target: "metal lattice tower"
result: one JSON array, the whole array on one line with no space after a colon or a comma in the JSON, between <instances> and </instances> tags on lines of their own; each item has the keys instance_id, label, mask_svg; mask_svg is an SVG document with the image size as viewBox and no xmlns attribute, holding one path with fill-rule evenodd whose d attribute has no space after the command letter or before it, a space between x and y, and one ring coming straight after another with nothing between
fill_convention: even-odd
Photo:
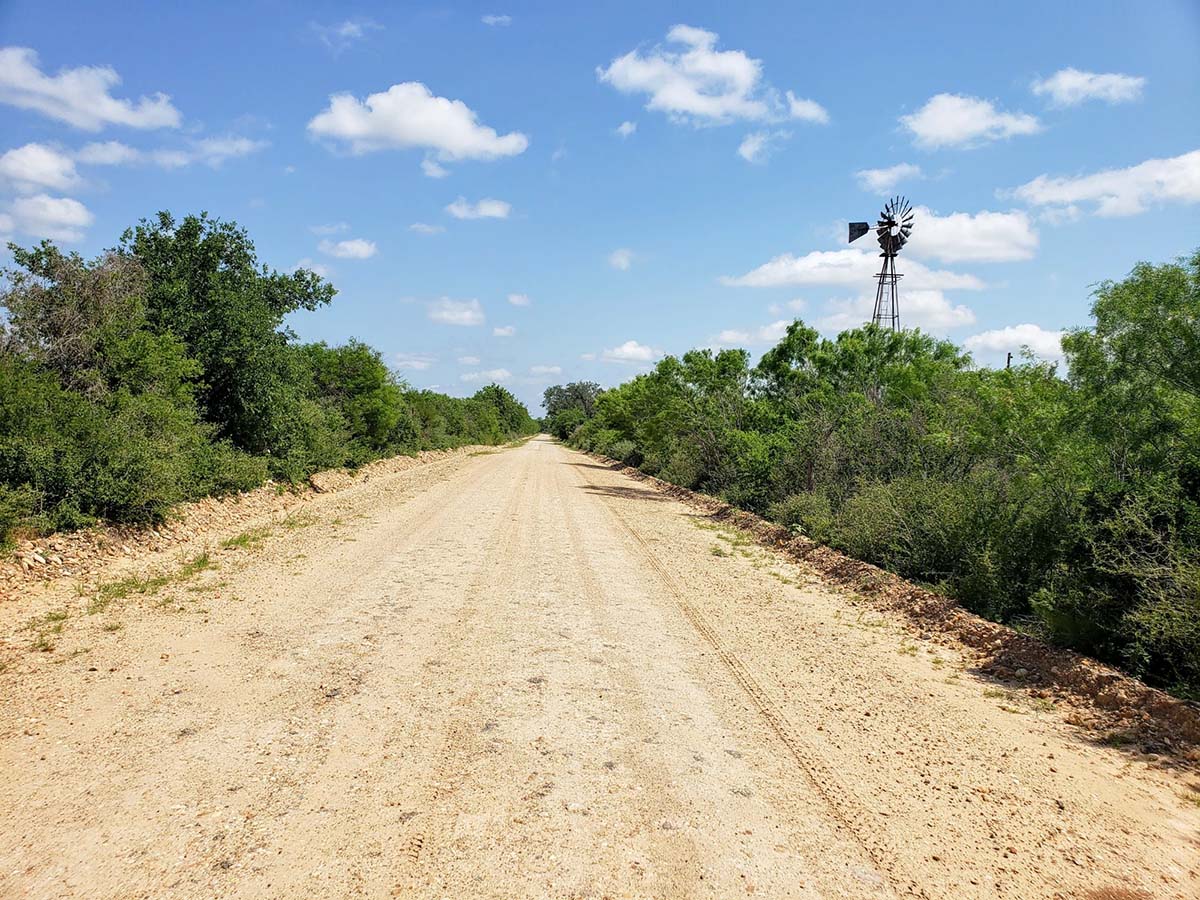
<instances>
[{"instance_id":1,"label":"metal lattice tower","mask_svg":"<svg viewBox=\"0 0 1200 900\"><path fill-rule=\"evenodd\" d=\"M875 228L883 262L877 278L877 291L872 317L872 323L882 328L888 328L894 331L900 328L898 297L898 279L903 276L896 273L895 259L911 234L914 215L911 206L905 198L899 196L890 200L881 212ZM852 222L849 226L849 241L852 242L872 229L868 222Z\"/></svg>"}]
</instances>

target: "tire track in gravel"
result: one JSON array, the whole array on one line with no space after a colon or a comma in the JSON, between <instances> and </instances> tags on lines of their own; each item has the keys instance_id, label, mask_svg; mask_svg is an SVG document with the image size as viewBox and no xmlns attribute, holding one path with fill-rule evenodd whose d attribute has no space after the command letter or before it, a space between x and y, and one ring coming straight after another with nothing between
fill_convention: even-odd
<instances>
[{"instance_id":1,"label":"tire track in gravel","mask_svg":"<svg viewBox=\"0 0 1200 900\"><path fill-rule=\"evenodd\" d=\"M861 806L850 807L840 798L849 795L843 790L831 790L828 785L838 785L838 781L831 771L820 762L799 736L799 730L790 722L740 657L725 646L718 633L688 600L673 576L637 532L611 503L604 502L603 506L658 578L677 609L712 649L748 697L767 726L793 757L809 785L824 802L841 827L862 850L879 872L884 874L895 892L925 899L928 895L913 878L900 878L897 874L899 854L878 836L886 833L872 814ZM593 484L580 472L580 480L589 486Z\"/></svg>"}]
</instances>

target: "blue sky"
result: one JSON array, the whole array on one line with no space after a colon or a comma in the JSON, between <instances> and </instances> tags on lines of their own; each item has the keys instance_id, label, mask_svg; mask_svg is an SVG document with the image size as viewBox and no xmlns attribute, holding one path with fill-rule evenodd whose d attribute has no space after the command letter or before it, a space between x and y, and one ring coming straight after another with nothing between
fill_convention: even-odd
<instances>
[{"instance_id":1,"label":"blue sky","mask_svg":"<svg viewBox=\"0 0 1200 900\"><path fill-rule=\"evenodd\" d=\"M876 255L865 239L845 245L846 220L874 220L887 193L904 192L919 209L912 243L900 258L902 320L966 344L985 365L1026 344L1053 356L1057 330L1086 322L1090 284L1123 275L1139 260L1166 261L1200 246L1200 5L1194 1L1068 4L906 3L886 22L878 5L662 3L435 5L253 2L196 4L46 4L0 1L0 236L26 245L46 235L89 256L115 243L122 229L160 209L209 212L247 226L265 263L284 270L303 264L327 273L340 292L333 305L291 323L304 339L371 342L413 384L463 395L496 378L535 407L545 384L582 378L617 384L665 353L735 344L760 353L795 315L831 334L868 318Z\"/></svg>"}]
</instances>

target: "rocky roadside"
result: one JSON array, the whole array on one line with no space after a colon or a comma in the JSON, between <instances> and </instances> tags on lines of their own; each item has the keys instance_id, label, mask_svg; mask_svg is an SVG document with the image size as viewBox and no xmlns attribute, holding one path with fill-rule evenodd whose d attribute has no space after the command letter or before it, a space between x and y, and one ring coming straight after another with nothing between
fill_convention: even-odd
<instances>
[{"instance_id":1,"label":"rocky roadside","mask_svg":"<svg viewBox=\"0 0 1200 900\"><path fill-rule=\"evenodd\" d=\"M1176 698L1116 669L1068 649L1059 648L968 611L951 598L919 586L875 566L850 557L718 499L666 482L603 455L587 454L614 469L684 503L710 517L748 533L758 544L778 550L810 569L825 583L839 586L878 610L895 615L922 639L956 646L973 659L976 672L1012 687L1025 690L1033 700L1052 698L1067 705L1066 721L1105 745L1139 747L1147 762L1200 768L1200 705Z\"/></svg>"}]
</instances>

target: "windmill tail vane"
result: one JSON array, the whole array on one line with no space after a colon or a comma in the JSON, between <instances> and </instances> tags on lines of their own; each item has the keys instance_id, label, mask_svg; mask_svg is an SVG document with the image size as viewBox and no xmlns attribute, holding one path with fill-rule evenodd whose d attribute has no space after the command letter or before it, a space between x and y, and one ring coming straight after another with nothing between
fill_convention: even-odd
<instances>
[{"instance_id":1,"label":"windmill tail vane","mask_svg":"<svg viewBox=\"0 0 1200 900\"><path fill-rule=\"evenodd\" d=\"M881 251L882 265L877 277L877 288L872 320L873 325L899 331L900 325L898 298L898 279L903 276L896 273L895 258L908 240L913 228L914 212L909 202L903 196L897 196L888 201L881 213L874 228ZM851 243L873 229L868 222L850 222L848 238Z\"/></svg>"}]
</instances>

